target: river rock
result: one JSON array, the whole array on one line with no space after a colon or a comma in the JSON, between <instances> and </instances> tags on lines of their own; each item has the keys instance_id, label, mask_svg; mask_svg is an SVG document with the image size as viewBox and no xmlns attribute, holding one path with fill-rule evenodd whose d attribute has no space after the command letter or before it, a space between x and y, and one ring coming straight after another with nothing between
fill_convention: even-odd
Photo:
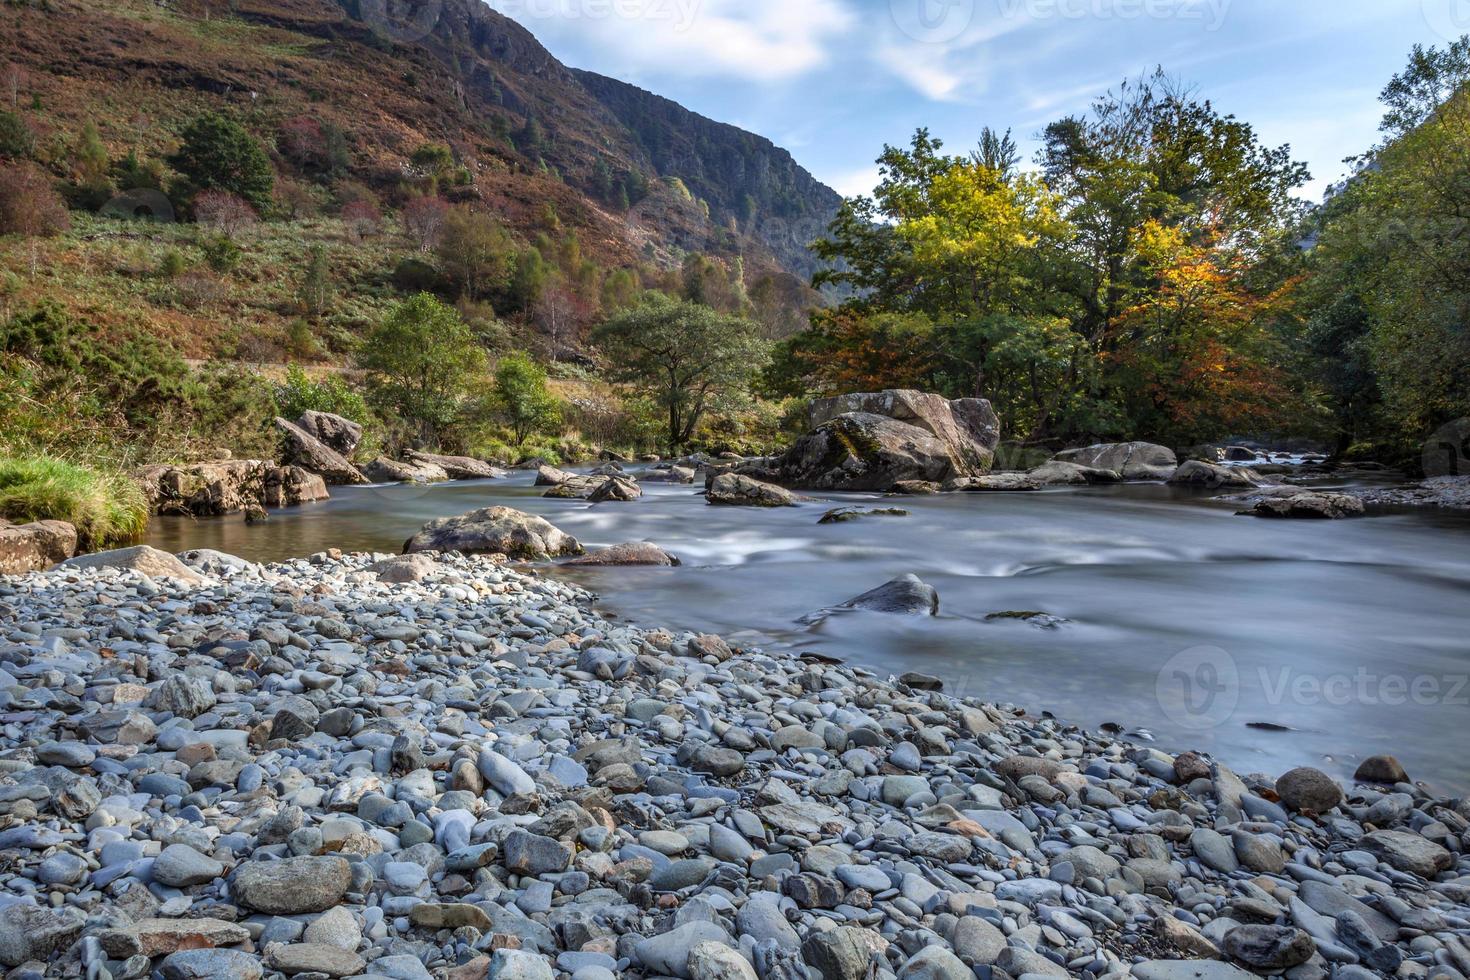
<instances>
[{"instance_id":1,"label":"river rock","mask_svg":"<svg viewBox=\"0 0 1470 980\"><path fill-rule=\"evenodd\" d=\"M277 508L293 507L329 499L329 492L324 478L299 466L289 465L285 466L268 466L263 470L259 503L262 507Z\"/></svg>"},{"instance_id":2,"label":"river rock","mask_svg":"<svg viewBox=\"0 0 1470 980\"><path fill-rule=\"evenodd\" d=\"M1225 933L1222 949L1229 956L1257 970L1279 972L1299 966L1309 960L1316 951L1316 945L1306 932L1292 927L1271 925L1240 925Z\"/></svg>"},{"instance_id":3,"label":"river rock","mask_svg":"<svg viewBox=\"0 0 1470 980\"><path fill-rule=\"evenodd\" d=\"M629 502L639 499L642 495L642 490L636 482L625 477L617 476L610 476L605 479L588 494L587 498L591 503L616 502Z\"/></svg>"},{"instance_id":4,"label":"river rock","mask_svg":"<svg viewBox=\"0 0 1470 980\"><path fill-rule=\"evenodd\" d=\"M80 934L85 922L84 917L77 910L69 908L54 909L46 908L22 900L0 909L0 963L14 967L32 960L45 961L68 948Z\"/></svg>"},{"instance_id":5,"label":"river rock","mask_svg":"<svg viewBox=\"0 0 1470 980\"><path fill-rule=\"evenodd\" d=\"M1027 478L1041 486L1053 486L1106 484L1120 482L1122 478L1116 471L1099 469L1072 462L1066 462L1055 459L1027 472Z\"/></svg>"},{"instance_id":6,"label":"river rock","mask_svg":"<svg viewBox=\"0 0 1470 980\"><path fill-rule=\"evenodd\" d=\"M441 568L430 553L416 553L396 557L375 563L369 570L378 576L379 581L392 584L406 584L424 581L434 575Z\"/></svg>"},{"instance_id":7,"label":"river rock","mask_svg":"<svg viewBox=\"0 0 1470 980\"><path fill-rule=\"evenodd\" d=\"M362 973L366 964L362 957L351 951L327 944L307 943L279 944L267 946L266 957L272 967L289 976L307 975L337 978L347 977Z\"/></svg>"},{"instance_id":8,"label":"river rock","mask_svg":"<svg viewBox=\"0 0 1470 980\"><path fill-rule=\"evenodd\" d=\"M1367 510L1359 498L1348 494L1307 491L1296 488L1263 488L1259 492L1242 496L1252 506L1240 513L1244 516L1284 519L1323 519L1332 520L1363 516Z\"/></svg>"},{"instance_id":9,"label":"river rock","mask_svg":"<svg viewBox=\"0 0 1470 980\"><path fill-rule=\"evenodd\" d=\"M889 944L882 937L868 930L848 926L811 934L801 946L803 959L820 975L821 980L862 980L869 976L870 968L876 958Z\"/></svg>"},{"instance_id":10,"label":"river rock","mask_svg":"<svg viewBox=\"0 0 1470 980\"><path fill-rule=\"evenodd\" d=\"M283 438L283 463L295 465L322 476L328 484L359 484L368 482L362 473L342 454L325 444L297 425L283 418L277 417L273 422Z\"/></svg>"},{"instance_id":11,"label":"river rock","mask_svg":"<svg viewBox=\"0 0 1470 980\"><path fill-rule=\"evenodd\" d=\"M360 445L364 431L362 425L343 416L331 413L307 410L296 421L296 426L303 431L340 455L350 458Z\"/></svg>"},{"instance_id":12,"label":"river rock","mask_svg":"<svg viewBox=\"0 0 1470 980\"><path fill-rule=\"evenodd\" d=\"M434 464L394 460L379 456L362 469L364 476L373 483L412 483L425 484L448 481L451 477L446 470Z\"/></svg>"},{"instance_id":13,"label":"river rock","mask_svg":"<svg viewBox=\"0 0 1470 980\"><path fill-rule=\"evenodd\" d=\"M870 590L839 605L836 610L860 610L895 615L937 616L939 609L939 596L935 589L911 573ZM824 614L816 614L818 618L824 618Z\"/></svg>"},{"instance_id":14,"label":"river rock","mask_svg":"<svg viewBox=\"0 0 1470 980\"><path fill-rule=\"evenodd\" d=\"M990 492L1032 492L1041 490L1044 485L1042 481L1026 473L1005 472L976 476L954 478L943 484L943 492L985 493Z\"/></svg>"},{"instance_id":15,"label":"river rock","mask_svg":"<svg viewBox=\"0 0 1470 980\"><path fill-rule=\"evenodd\" d=\"M1096 445L1057 453L1052 459L1059 462L1079 464L1089 468L1117 473L1124 481L1164 481L1170 479L1178 468L1178 461L1174 451L1163 446L1144 442L1128 442Z\"/></svg>"},{"instance_id":16,"label":"river rock","mask_svg":"<svg viewBox=\"0 0 1470 980\"><path fill-rule=\"evenodd\" d=\"M573 538L541 518L502 506L495 506L429 522L406 543L404 551L408 553L428 551L456 551L473 554L500 553L516 559L543 561L556 557L583 554L582 546Z\"/></svg>"},{"instance_id":17,"label":"river rock","mask_svg":"<svg viewBox=\"0 0 1470 980\"><path fill-rule=\"evenodd\" d=\"M757 980L757 975L750 963L740 953L721 942L699 942L691 947L687 961L687 969L692 980Z\"/></svg>"},{"instance_id":18,"label":"river rock","mask_svg":"<svg viewBox=\"0 0 1470 980\"><path fill-rule=\"evenodd\" d=\"M27 572L45 570L73 556L77 551L78 537L75 527L65 522L47 520L18 526L0 518L0 575L19 575Z\"/></svg>"},{"instance_id":19,"label":"river rock","mask_svg":"<svg viewBox=\"0 0 1470 980\"><path fill-rule=\"evenodd\" d=\"M570 560L563 564L570 566L610 567L649 566L675 567L681 564L680 559L649 542L633 542L614 545L601 549L588 555Z\"/></svg>"},{"instance_id":20,"label":"river rock","mask_svg":"<svg viewBox=\"0 0 1470 980\"><path fill-rule=\"evenodd\" d=\"M1355 781L1391 785L1409 782L1409 776L1400 762L1393 756L1380 755L1365 759L1358 767L1354 776Z\"/></svg>"},{"instance_id":21,"label":"river rock","mask_svg":"<svg viewBox=\"0 0 1470 980\"><path fill-rule=\"evenodd\" d=\"M427 453L415 450L408 450L405 454L406 461L424 467L433 467L443 471L453 480L504 479L508 475L506 471L488 462L470 457Z\"/></svg>"},{"instance_id":22,"label":"river rock","mask_svg":"<svg viewBox=\"0 0 1470 980\"><path fill-rule=\"evenodd\" d=\"M1275 788L1283 805L1290 811L1322 814L1332 810L1341 802L1343 794L1337 783L1321 771L1306 766L1286 772L1277 780Z\"/></svg>"},{"instance_id":23,"label":"river rock","mask_svg":"<svg viewBox=\"0 0 1470 980\"><path fill-rule=\"evenodd\" d=\"M231 893L238 902L257 911L269 914L290 915L325 911L339 903L351 883L351 870L347 860L337 856L297 856L274 861L247 861L236 867L230 883Z\"/></svg>"},{"instance_id":24,"label":"river rock","mask_svg":"<svg viewBox=\"0 0 1470 980\"><path fill-rule=\"evenodd\" d=\"M159 972L164 980L260 980L264 974L263 966L257 957L239 950L223 949L189 949L173 953L163 960Z\"/></svg>"},{"instance_id":25,"label":"river rock","mask_svg":"<svg viewBox=\"0 0 1470 980\"><path fill-rule=\"evenodd\" d=\"M732 473L725 473L714 477L710 484L706 494L707 503L711 505L757 507L783 507L796 506L799 497L782 487L756 480L750 477Z\"/></svg>"},{"instance_id":26,"label":"river rock","mask_svg":"<svg viewBox=\"0 0 1470 980\"><path fill-rule=\"evenodd\" d=\"M691 951L697 945L710 941L728 944L730 938L721 927L707 921L690 921L663 934L642 940L634 948L634 957L649 974L683 978L691 980L688 963Z\"/></svg>"},{"instance_id":27,"label":"river rock","mask_svg":"<svg viewBox=\"0 0 1470 980\"><path fill-rule=\"evenodd\" d=\"M201 586L211 581L184 564L175 556L145 545L78 556L61 563L60 568L98 570L127 570L151 577L168 577L190 585Z\"/></svg>"},{"instance_id":28,"label":"river rock","mask_svg":"<svg viewBox=\"0 0 1470 980\"><path fill-rule=\"evenodd\" d=\"M174 887L187 887L205 883L218 879L224 872L224 865L184 844L171 844L162 851L154 861L153 876L158 883Z\"/></svg>"},{"instance_id":29,"label":"river rock","mask_svg":"<svg viewBox=\"0 0 1470 980\"><path fill-rule=\"evenodd\" d=\"M1366 835L1362 841L1362 847L1400 871L1430 879L1450 867L1454 859L1448 850L1416 833L1400 831L1380 830Z\"/></svg>"},{"instance_id":30,"label":"river rock","mask_svg":"<svg viewBox=\"0 0 1470 980\"><path fill-rule=\"evenodd\" d=\"M1188 460L1179 466L1167 482L1174 485L1193 486L1215 488L1251 488L1263 486L1265 482L1254 470L1243 467L1229 467L1197 460Z\"/></svg>"}]
</instances>

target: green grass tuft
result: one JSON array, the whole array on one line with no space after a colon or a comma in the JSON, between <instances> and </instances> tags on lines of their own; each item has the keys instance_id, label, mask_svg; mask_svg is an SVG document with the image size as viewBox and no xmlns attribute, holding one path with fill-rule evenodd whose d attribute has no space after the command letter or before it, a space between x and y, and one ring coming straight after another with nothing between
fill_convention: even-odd
<instances>
[{"instance_id":1,"label":"green grass tuft","mask_svg":"<svg viewBox=\"0 0 1470 980\"><path fill-rule=\"evenodd\" d=\"M80 547L85 550L99 550L133 543L141 539L148 525L149 511L147 501L140 487L123 473L90 468L50 457L28 456L24 457L0 457L0 517L19 523L43 520L60 520L71 524L77 528Z\"/></svg>"}]
</instances>

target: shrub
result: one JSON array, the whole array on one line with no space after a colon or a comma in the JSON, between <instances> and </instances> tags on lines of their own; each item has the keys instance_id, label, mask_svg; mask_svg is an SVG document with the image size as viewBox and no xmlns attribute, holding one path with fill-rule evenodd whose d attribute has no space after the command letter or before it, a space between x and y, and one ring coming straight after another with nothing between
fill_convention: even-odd
<instances>
[{"instance_id":1,"label":"shrub","mask_svg":"<svg viewBox=\"0 0 1470 980\"><path fill-rule=\"evenodd\" d=\"M240 248L228 235L220 234L206 237L199 243L207 265L217 273L226 274L237 268L242 260L243 254Z\"/></svg>"},{"instance_id":2,"label":"shrub","mask_svg":"<svg viewBox=\"0 0 1470 980\"><path fill-rule=\"evenodd\" d=\"M25 158L30 156L34 148L34 136L30 129L19 115L8 111L0 111L0 157Z\"/></svg>"},{"instance_id":3,"label":"shrub","mask_svg":"<svg viewBox=\"0 0 1470 980\"><path fill-rule=\"evenodd\" d=\"M70 227L70 219L64 202L52 187L46 176L32 163L20 163L0 170L0 234L15 234L27 239L56 236ZM30 254L31 274L35 274L38 258L33 244Z\"/></svg>"},{"instance_id":4,"label":"shrub","mask_svg":"<svg viewBox=\"0 0 1470 980\"><path fill-rule=\"evenodd\" d=\"M246 200L235 194L218 190L209 190L198 193L193 204L195 219L200 225L216 230L222 235L231 237L254 224L258 221L256 212Z\"/></svg>"},{"instance_id":5,"label":"shrub","mask_svg":"<svg viewBox=\"0 0 1470 980\"><path fill-rule=\"evenodd\" d=\"M300 365L292 363L288 366L285 380L274 387L273 393L277 414L293 420L308 410L340 415L364 426L364 437L360 454L370 454L368 447L377 442L379 422L362 395L338 375L329 375L313 380Z\"/></svg>"},{"instance_id":6,"label":"shrub","mask_svg":"<svg viewBox=\"0 0 1470 980\"><path fill-rule=\"evenodd\" d=\"M170 248L164 254L160 260L156 273L163 278L174 279L186 273L189 267L187 259L178 248Z\"/></svg>"},{"instance_id":7,"label":"shrub","mask_svg":"<svg viewBox=\"0 0 1470 980\"><path fill-rule=\"evenodd\" d=\"M525 353L514 353L502 359L496 369L494 391L496 406L506 419L514 435L516 447L523 446L532 435L549 430L560 423L560 414L557 400L548 389L546 372Z\"/></svg>"},{"instance_id":8,"label":"shrub","mask_svg":"<svg viewBox=\"0 0 1470 980\"><path fill-rule=\"evenodd\" d=\"M88 550L104 549L138 541L146 529L149 515L148 503L140 487L124 474L91 468L48 457L0 457L0 516L18 523L45 520L65 521L76 527L81 547Z\"/></svg>"}]
</instances>

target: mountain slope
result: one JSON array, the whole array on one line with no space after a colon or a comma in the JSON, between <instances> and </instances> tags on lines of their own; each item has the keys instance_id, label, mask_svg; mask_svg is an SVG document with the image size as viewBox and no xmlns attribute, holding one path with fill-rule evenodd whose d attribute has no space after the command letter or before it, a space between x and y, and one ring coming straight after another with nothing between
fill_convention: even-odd
<instances>
[{"instance_id":1,"label":"mountain slope","mask_svg":"<svg viewBox=\"0 0 1470 980\"><path fill-rule=\"evenodd\" d=\"M815 264L804 246L835 211L840 199L766 139L704 118L634 87L562 65L523 27L475 0L234 0L228 5L187 0L165 7L146 0L51 0L46 9L30 4L0 6L0 32L12 41L6 54L38 96L37 126L61 141L90 120L111 150L162 156L172 148L181 122L202 109L230 107L267 146L277 146L284 122L302 116L340 127L352 147L347 176L391 196L404 179L409 155L425 141L447 143L474 183L451 193L477 196L502 214L511 226L529 233L551 208L559 222L577 230L588 253L608 263L650 259L672 265L688 250L743 257L748 267L807 277Z\"/></svg>"}]
</instances>

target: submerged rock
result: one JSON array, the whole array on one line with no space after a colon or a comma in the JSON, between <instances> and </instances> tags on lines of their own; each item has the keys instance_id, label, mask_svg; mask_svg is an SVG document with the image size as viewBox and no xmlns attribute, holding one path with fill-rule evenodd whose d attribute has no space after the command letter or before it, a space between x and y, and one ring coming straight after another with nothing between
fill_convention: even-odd
<instances>
[{"instance_id":1,"label":"submerged rock","mask_svg":"<svg viewBox=\"0 0 1470 980\"><path fill-rule=\"evenodd\" d=\"M631 566L654 566L675 567L681 564L680 560L656 545L648 542L633 542L609 546L587 555L564 563L568 566L610 567Z\"/></svg>"},{"instance_id":2,"label":"submerged rock","mask_svg":"<svg viewBox=\"0 0 1470 980\"><path fill-rule=\"evenodd\" d=\"M939 597L936 589L909 573L834 607L814 613L804 618L801 622L814 623L827 619L834 612L859 610L894 615L912 615L937 616L939 609Z\"/></svg>"}]
</instances>

